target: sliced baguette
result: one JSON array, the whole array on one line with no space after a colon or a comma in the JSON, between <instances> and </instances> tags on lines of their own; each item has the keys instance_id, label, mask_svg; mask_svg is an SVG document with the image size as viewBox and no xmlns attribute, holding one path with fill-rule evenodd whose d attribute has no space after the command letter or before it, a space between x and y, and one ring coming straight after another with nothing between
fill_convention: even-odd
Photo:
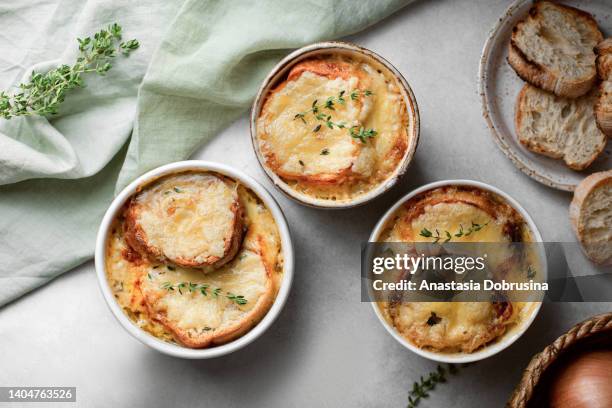
<instances>
[{"instance_id":1,"label":"sliced baguette","mask_svg":"<svg viewBox=\"0 0 612 408\"><path fill-rule=\"evenodd\" d=\"M521 78L537 87L563 97L574 98L586 94L596 81L597 75L594 48L603 38L595 20L590 14L577 9L545 1L538 2L530 9L528 17L521 21L514 27L509 47L508 62Z\"/></svg>"},{"instance_id":2,"label":"sliced baguette","mask_svg":"<svg viewBox=\"0 0 612 408\"><path fill-rule=\"evenodd\" d=\"M578 238L587 257L597 264L612 265L612 169L607 171L595 173L585 178L576 188L569 212L572 226Z\"/></svg>"},{"instance_id":3,"label":"sliced baguette","mask_svg":"<svg viewBox=\"0 0 612 408\"><path fill-rule=\"evenodd\" d=\"M518 95L515 118L515 126L519 142L533 152L557 159L563 159L566 165L575 170L582 170L588 167L603 152L607 141L605 136L597 126L592 108L597 97L597 89L582 97L575 99L571 99L559 97L530 85L526 84Z\"/></svg>"},{"instance_id":4,"label":"sliced baguette","mask_svg":"<svg viewBox=\"0 0 612 408\"><path fill-rule=\"evenodd\" d=\"M599 76L602 81L600 85L600 96L595 107L595 111L597 123L603 133L612 138L612 38L607 38L596 46L595 50L597 57L597 68Z\"/></svg>"}]
</instances>

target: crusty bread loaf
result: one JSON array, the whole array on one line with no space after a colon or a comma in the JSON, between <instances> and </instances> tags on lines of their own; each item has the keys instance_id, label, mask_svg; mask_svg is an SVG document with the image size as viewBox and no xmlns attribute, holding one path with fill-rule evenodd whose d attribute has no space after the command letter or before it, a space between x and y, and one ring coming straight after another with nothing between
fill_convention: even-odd
<instances>
[{"instance_id":1,"label":"crusty bread loaf","mask_svg":"<svg viewBox=\"0 0 612 408\"><path fill-rule=\"evenodd\" d=\"M577 9L545 1L538 2L530 9L528 17L520 22L514 27L509 47L508 61L521 78L537 87L561 96L573 98L586 94L590 90L597 78L594 48L603 38L596 22L590 14Z\"/></svg>"},{"instance_id":2,"label":"crusty bread loaf","mask_svg":"<svg viewBox=\"0 0 612 408\"><path fill-rule=\"evenodd\" d=\"M587 177L577 186L570 207L570 219L574 230L580 242L587 257L597 264L612 265L612 170L602 172L595 173Z\"/></svg>"},{"instance_id":3,"label":"crusty bread loaf","mask_svg":"<svg viewBox=\"0 0 612 408\"><path fill-rule=\"evenodd\" d=\"M600 85L600 96L595 107L595 111L597 123L603 133L612 138L612 38L608 38L597 45L595 50L597 55L597 68L599 76L602 81Z\"/></svg>"},{"instance_id":4,"label":"crusty bread loaf","mask_svg":"<svg viewBox=\"0 0 612 408\"><path fill-rule=\"evenodd\" d=\"M518 138L520 142L531 151L554 158L563 159L566 165L575 170L582 170L588 167L604 150L607 140L605 136L597 126L594 116L593 106L598 94L596 87L587 95L574 99L559 97L530 85L526 84L518 95L515 117L515 125Z\"/></svg>"}]
</instances>

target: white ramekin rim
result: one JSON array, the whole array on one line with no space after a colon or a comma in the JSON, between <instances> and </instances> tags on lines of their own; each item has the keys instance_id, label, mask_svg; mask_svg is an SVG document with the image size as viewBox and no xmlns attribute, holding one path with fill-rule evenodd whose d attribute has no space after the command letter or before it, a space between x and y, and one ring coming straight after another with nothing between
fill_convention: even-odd
<instances>
[{"instance_id":1,"label":"white ramekin rim","mask_svg":"<svg viewBox=\"0 0 612 408\"><path fill-rule=\"evenodd\" d=\"M440 353L422 349L414 345L400 335L385 319L376 302L371 302L372 307L379 320L388 333L403 346L418 355L437 362L454 364L475 362L492 356L507 348L526 332L538 314L541 307L541 302L534 302L529 318L523 321L521 325L512 331L503 335L501 339L473 353ZM542 237L534 221L524 208L512 197L498 188L484 182L462 179L455 180L442 180L426 184L408 193L393 205L378 221L369 238L369 242L376 242L389 219L404 203L419 194L432 189L445 186L468 186L480 188L494 193L501 197L518 212L526 222L534 237L534 242L542 242ZM547 272L547 262L545 253L540 252L540 258L543 265L543 271Z\"/></svg>"},{"instance_id":2,"label":"white ramekin rim","mask_svg":"<svg viewBox=\"0 0 612 408\"><path fill-rule=\"evenodd\" d=\"M168 164L152 170L139 177L123 189L114 199L104 215L97 235L95 251L95 267L100 289L105 300L112 313L127 332L146 345L162 353L176 357L191 359L206 359L222 356L233 352L246 346L262 335L271 325L279 315L287 300L293 280L294 266L294 253L290 234L286 220L277 202L261 184L243 172L226 165L209 161L193 160L187 160ZM114 219L128 198L136 192L137 188L161 176L188 170L213 171L228 176L239 181L256 193L270 211L277 225L279 231L284 260L284 271L281 286L274 302L270 309L260 322L244 335L226 344L204 349L192 349L163 341L146 332L134 324L125 314L115 299L108 282L105 269L106 243L111 226Z\"/></svg>"},{"instance_id":3,"label":"white ramekin rim","mask_svg":"<svg viewBox=\"0 0 612 408\"><path fill-rule=\"evenodd\" d=\"M392 188L405 173L414 159L420 136L420 118L417 101L411 87L401 73L386 59L373 51L355 44L341 41L325 41L311 44L295 50L284 58L274 67L263 81L253 102L250 117L250 127L251 139L254 151L261 168L277 189L290 199L302 205L320 209L345 209L362 205L373 200ZM401 162L390 176L373 189L351 200L341 201L324 200L306 195L292 188L267 166L265 160L260 152L257 134L257 119L270 90L275 83L279 74L287 70L296 63L312 54L327 52L333 52L333 50L356 53L366 58L370 58L385 67L391 74L402 89L410 122L409 147Z\"/></svg>"}]
</instances>

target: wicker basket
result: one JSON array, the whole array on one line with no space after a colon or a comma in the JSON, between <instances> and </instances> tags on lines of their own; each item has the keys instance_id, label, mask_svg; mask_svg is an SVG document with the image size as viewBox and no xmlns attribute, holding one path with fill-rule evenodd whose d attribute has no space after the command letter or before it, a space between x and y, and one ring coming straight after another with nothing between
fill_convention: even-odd
<instances>
[{"instance_id":1,"label":"wicker basket","mask_svg":"<svg viewBox=\"0 0 612 408\"><path fill-rule=\"evenodd\" d=\"M599 346L612 346L612 312L594 316L572 327L569 331L558 338L541 352L534 356L525 370L521 379L506 406L508 408L525 408L529 406L542 406L546 402L539 400L546 389L550 380L546 375L547 368L562 356L567 355L571 351L577 351ZM537 388L539 392L534 392Z\"/></svg>"}]
</instances>

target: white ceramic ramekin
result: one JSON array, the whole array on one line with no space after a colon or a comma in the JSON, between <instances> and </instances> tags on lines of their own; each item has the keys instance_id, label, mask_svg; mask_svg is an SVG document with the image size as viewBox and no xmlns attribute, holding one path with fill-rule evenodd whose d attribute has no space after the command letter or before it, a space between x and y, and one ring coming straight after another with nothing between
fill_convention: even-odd
<instances>
[{"instance_id":1,"label":"white ceramic ramekin","mask_svg":"<svg viewBox=\"0 0 612 408\"><path fill-rule=\"evenodd\" d=\"M119 322L130 334L143 343L158 351L172 356L190 359L204 359L216 357L231 353L251 343L265 332L279 315L288 297L293 278L294 264L294 257L291 239L288 227L282 211L276 202L263 186L243 172L222 164L205 161L193 160L168 164L155 169L139 177L121 191L113 201L104 216L97 237L95 252L95 266L99 284L105 300L114 316ZM244 335L237 339L225 344L204 349L192 349L178 345L165 342L142 330L129 319L115 300L106 277L105 256L106 243L113 220L121 210L124 204L136 191L138 187L146 184L162 176L188 170L212 171L222 174L239 181L256 193L270 211L277 225L280 234L284 264L284 273L281 285L275 301L268 312L260 322Z\"/></svg>"},{"instance_id":2,"label":"white ceramic ramekin","mask_svg":"<svg viewBox=\"0 0 612 408\"><path fill-rule=\"evenodd\" d=\"M467 363L485 359L498 353L511 345L527 330L537 315L541 307L541 302L533 303L529 318L521 322L519 326L506 333L498 340L472 353L443 353L426 350L415 346L397 332L384 318L376 302L372 302L372 306L376 315L389 334L402 345L416 354L431 360L444 363ZM427 184L407 194L388 210L378 222L370 236L369 242L376 242L389 220L402 205L412 198L426 191L445 186L470 186L494 193L502 198L520 214L527 224L533 236L534 242L542 242L542 237L534 221L520 204L506 193L495 187L482 182L467 180L445 180ZM543 247L539 252L543 272L546 277L547 265L546 257Z\"/></svg>"},{"instance_id":3,"label":"white ceramic ramekin","mask_svg":"<svg viewBox=\"0 0 612 408\"><path fill-rule=\"evenodd\" d=\"M288 197L301 204L315 208L334 209L349 208L364 204L382 194L391 188L406 171L414 156L418 143L420 131L420 124L419 113L416 99L408 83L398 70L389 62L374 52L354 44L335 41L315 43L296 50L280 61L267 76L261 86L256 96L251 110L250 125L252 144L258 160L266 174L277 188ZM268 167L259 147L257 132L257 120L268 94L279 82L283 80L294 65L305 59L327 54L353 55L372 62L387 69L395 80L402 94L407 109L408 119L408 147L404 156L395 171L385 180L372 190L351 200L334 201L318 199L296 191Z\"/></svg>"}]
</instances>

